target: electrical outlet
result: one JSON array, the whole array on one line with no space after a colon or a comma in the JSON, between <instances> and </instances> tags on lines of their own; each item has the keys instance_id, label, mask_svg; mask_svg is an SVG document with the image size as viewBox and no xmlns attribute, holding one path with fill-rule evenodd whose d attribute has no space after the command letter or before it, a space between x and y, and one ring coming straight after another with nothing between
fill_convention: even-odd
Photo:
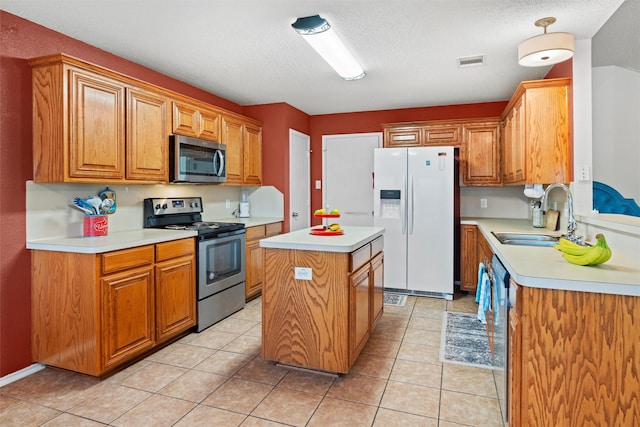
<instances>
[{"instance_id":1,"label":"electrical outlet","mask_svg":"<svg viewBox=\"0 0 640 427\"><path fill-rule=\"evenodd\" d=\"M300 280L312 280L312 270L311 268L299 267L294 267L294 278Z\"/></svg>"},{"instance_id":2,"label":"electrical outlet","mask_svg":"<svg viewBox=\"0 0 640 427\"><path fill-rule=\"evenodd\" d=\"M588 181L590 178L590 170L588 165L579 165L576 169L575 175L575 179L578 181Z\"/></svg>"},{"instance_id":3,"label":"electrical outlet","mask_svg":"<svg viewBox=\"0 0 640 427\"><path fill-rule=\"evenodd\" d=\"M226 199L225 202L225 206L226 208L230 208L230 199Z\"/></svg>"},{"instance_id":4,"label":"electrical outlet","mask_svg":"<svg viewBox=\"0 0 640 427\"><path fill-rule=\"evenodd\" d=\"M480 201L480 207L483 208L487 208L487 199L485 198L481 198Z\"/></svg>"}]
</instances>

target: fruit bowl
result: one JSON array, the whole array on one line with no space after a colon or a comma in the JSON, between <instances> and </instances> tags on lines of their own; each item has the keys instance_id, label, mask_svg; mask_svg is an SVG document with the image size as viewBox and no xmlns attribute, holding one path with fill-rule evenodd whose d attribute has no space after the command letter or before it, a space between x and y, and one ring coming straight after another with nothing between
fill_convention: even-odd
<instances>
[{"instance_id":1,"label":"fruit bowl","mask_svg":"<svg viewBox=\"0 0 640 427\"><path fill-rule=\"evenodd\" d=\"M330 214L326 213L328 214L315 214L313 215L317 218L336 218L340 217L340 214Z\"/></svg>"},{"instance_id":2,"label":"fruit bowl","mask_svg":"<svg viewBox=\"0 0 640 427\"><path fill-rule=\"evenodd\" d=\"M334 231L324 227L317 227L310 230L310 234L321 236L319 235L326 236L343 235L345 230L341 229L337 230Z\"/></svg>"}]
</instances>

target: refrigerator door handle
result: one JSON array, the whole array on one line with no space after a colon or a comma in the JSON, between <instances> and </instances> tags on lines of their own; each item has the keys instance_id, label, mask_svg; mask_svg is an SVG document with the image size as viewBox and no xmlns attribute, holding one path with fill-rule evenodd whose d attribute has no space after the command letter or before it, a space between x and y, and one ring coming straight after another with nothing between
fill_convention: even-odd
<instances>
[{"instance_id":1,"label":"refrigerator door handle","mask_svg":"<svg viewBox=\"0 0 640 427\"><path fill-rule=\"evenodd\" d=\"M401 212L402 224L402 233L404 236L407 232L407 224L406 203L406 199L405 201L404 206L401 207L405 209L405 212ZM403 174L403 190L406 198L407 182L407 176Z\"/></svg>"},{"instance_id":2,"label":"refrigerator door handle","mask_svg":"<svg viewBox=\"0 0 640 427\"><path fill-rule=\"evenodd\" d=\"M409 235L413 234L414 218L414 196L413 175L410 180L409 186L408 197L408 213L409 231Z\"/></svg>"}]
</instances>

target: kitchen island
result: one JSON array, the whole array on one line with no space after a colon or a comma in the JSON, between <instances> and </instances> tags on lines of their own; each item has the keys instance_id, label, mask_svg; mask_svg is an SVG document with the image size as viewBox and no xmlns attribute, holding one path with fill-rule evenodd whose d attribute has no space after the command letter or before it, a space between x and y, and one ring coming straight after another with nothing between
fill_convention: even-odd
<instances>
[{"instance_id":1,"label":"kitchen island","mask_svg":"<svg viewBox=\"0 0 640 427\"><path fill-rule=\"evenodd\" d=\"M383 308L383 227L346 226L342 235L312 235L310 228L262 239L259 244L264 250L265 274L262 295L262 358L288 365L335 373L347 373L360 353L381 316Z\"/></svg>"},{"instance_id":2,"label":"kitchen island","mask_svg":"<svg viewBox=\"0 0 640 427\"><path fill-rule=\"evenodd\" d=\"M475 224L510 274L508 328L508 406L509 426L623 426L640 425L640 259L632 243L628 248L612 245L613 257L603 265L587 267L574 265L564 260L559 252L550 247L514 246L501 244L491 232L536 232L526 220L477 219L464 220L462 224Z\"/></svg>"}]
</instances>

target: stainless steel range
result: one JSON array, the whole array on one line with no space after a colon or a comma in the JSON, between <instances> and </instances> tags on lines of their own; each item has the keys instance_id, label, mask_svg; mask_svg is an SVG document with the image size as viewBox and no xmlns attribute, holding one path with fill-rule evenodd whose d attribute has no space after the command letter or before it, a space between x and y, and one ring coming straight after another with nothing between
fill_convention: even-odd
<instances>
[{"instance_id":1,"label":"stainless steel range","mask_svg":"<svg viewBox=\"0 0 640 427\"><path fill-rule=\"evenodd\" d=\"M198 231L197 258L197 303L198 317L197 332L201 331L244 307L245 301L245 225L241 223L202 222L202 197L188 197L186 198L152 198L144 199L144 227L189 230Z\"/></svg>"}]
</instances>

